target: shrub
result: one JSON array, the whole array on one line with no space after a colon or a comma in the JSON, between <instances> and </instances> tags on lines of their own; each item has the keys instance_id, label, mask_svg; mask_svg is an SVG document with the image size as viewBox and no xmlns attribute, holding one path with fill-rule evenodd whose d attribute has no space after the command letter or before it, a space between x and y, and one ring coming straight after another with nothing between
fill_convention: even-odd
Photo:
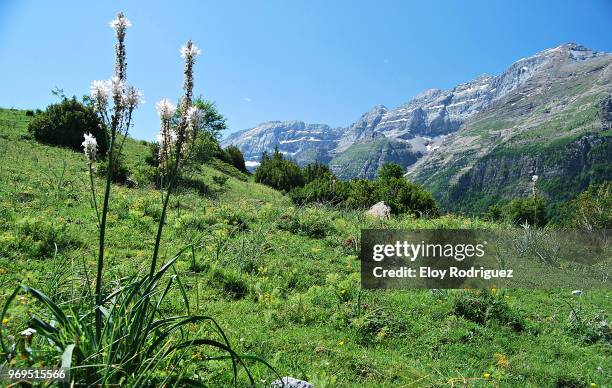
<instances>
[{"instance_id":1,"label":"shrub","mask_svg":"<svg viewBox=\"0 0 612 388\"><path fill-rule=\"evenodd\" d=\"M292 161L284 159L283 155L276 148L272 157L268 157L264 152L261 162L255 173L255 181L272 187L278 190L287 192L296 187L304 186L304 177L300 168L297 164Z\"/></svg>"},{"instance_id":2,"label":"shrub","mask_svg":"<svg viewBox=\"0 0 612 388\"><path fill-rule=\"evenodd\" d=\"M224 175L220 175L216 176L216 175L212 177L213 182L219 186L222 187L224 187L227 182L229 178L228 176Z\"/></svg>"},{"instance_id":3,"label":"shrub","mask_svg":"<svg viewBox=\"0 0 612 388\"><path fill-rule=\"evenodd\" d=\"M85 133L90 133L96 138L98 145L98 151L101 155L105 155L108 149L107 136L106 130L101 127L101 122L91 107L85 105L78 101L74 97L71 99L64 98L60 103L49 105L43 113L34 116L28 126L28 130L34 137L37 141L48 144L60 146L65 146L77 151L82 151L81 143L82 144Z\"/></svg>"},{"instance_id":4,"label":"shrub","mask_svg":"<svg viewBox=\"0 0 612 388\"><path fill-rule=\"evenodd\" d=\"M334 205L340 204L346 200L347 196L347 183L337 180L333 175L326 176L320 177L308 183L304 186L293 189L290 193L293 202L299 205L304 205L308 203L316 203Z\"/></svg>"},{"instance_id":5,"label":"shrub","mask_svg":"<svg viewBox=\"0 0 612 388\"><path fill-rule=\"evenodd\" d=\"M218 141L207 133L202 133L194 140L190 153L190 159L195 162L203 163L208 162L212 158L219 148Z\"/></svg>"},{"instance_id":6,"label":"shrub","mask_svg":"<svg viewBox=\"0 0 612 388\"><path fill-rule=\"evenodd\" d=\"M149 151L148 155L145 156L145 162L150 165L156 167L159 165L159 143L155 142L151 143L149 143Z\"/></svg>"},{"instance_id":7,"label":"shrub","mask_svg":"<svg viewBox=\"0 0 612 388\"><path fill-rule=\"evenodd\" d=\"M367 308L364 313L351 321L351 325L356 331L358 341L363 344L371 344L379 341L389 336L401 334L406 331L407 327L406 323L399 317L391 312L379 307Z\"/></svg>"},{"instance_id":8,"label":"shrub","mask_svg":"<svg viewBox=\"0 0 612 388\"><path fill-rule=\"evenodd\" d=\"M587 190L583 192L573 201L571 205L575 210L572 220L572 225L579 228L588 230L599 229L608 229L612 228L612 182L609 181L598 185L591 185Z\"/></svg>"},{"instance_id":9,"label":"shrub","mask_svg":"<svg viewBox=\"0 0 612 388\"><path fill-rule=\"evenodd\" d=\"M218 268L213 271L212 280L213 284L219 287L227 294L234 299L242 299L248 295L249 290L247 282L243 279L239 273L229 270L223 270Z\"/></svg>"},{"instance_id":10,"label":"shrub","mask_svg":"<svg viewBox=\"0 0 612 388\"><path fill-rule=\"evenodd\" d=\"M514 199L504 206L502 212L504 218L517 225L522 225L526 223L530 225L542 227L547 224L548 220L544 198L540 196L530 196L532 197Z\"/></svg>"},{"instance_id":11,"label":"shrub","mask_svg":"<svg viewBox=\"0 0 612 388\"><path fill-rule=\"evenodd\" d=\"M361 209L368 208L377 202L377 199L375 191L375 184L371 181L363 179L358 179L356 180L352 180L349 185L346 203L345 202L346 207L353 209Z\"/></svg>"},{"instance_id":12,"label":"shrub","mask_svg":"<svg viewBox=\"0 0 612 388\"><path fill-rule=\"evenodd\" d=\"M377 181L377 199L385 202L390 206L392 213L396 214L411 213L418 216L433 215L437 215L438 210L433 196L419 185L410 182L403 178L391 177L384 180L379 178Z\"/></svg>"},{"instance_id":13,"label":"shrub","mask_svg":"<svg viewBox=\"0 0 612 388\"><path fill-rule=\"evenodd\" d=\"M113 162L111 179L114 183L123 184L127 183L130 174L130 170L128 168L122 155L118 155ZM108 160L103 160L97 164L97 171L98 175L105 177L108 172Z\"/></svg>"}]
</instances>

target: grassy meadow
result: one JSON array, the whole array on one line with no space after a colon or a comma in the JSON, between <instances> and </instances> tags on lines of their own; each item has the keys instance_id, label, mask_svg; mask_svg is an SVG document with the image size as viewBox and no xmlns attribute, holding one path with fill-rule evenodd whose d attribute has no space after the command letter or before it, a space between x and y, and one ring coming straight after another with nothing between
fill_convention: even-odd
<instances>
[{"instance_id":1,"label":"grassy meadow","mask_svg":"<svg viewBox=\"0 0 612 388\"><path fill-rule=\"evenodd\" d=\"M253 181L252 177L216 160L186 173L195 188L182 187L171 199L161 246L161 263L183 251L170 272L180 280L181 287L173 289L160 307L160 314L170 316L186 311L215 318L238 353L258 356L272 365L280 375L304 379L319 387L442 387L446 386L495 387L612 387L612 338L602 325L612 311L611 290L588 290L576 297L570 289L542 290L498 289L474 291L460 290L360 291L359 237L361 228L492 228L511 227L452 215L420 220L405 214L385 221L366 217L363 212L319 207L295 207L287 196ZM36 288L56 301L76 301L94 287L98 234L96 214L92 206L86 156L65 148L43 145L33 140L26 130L30 117L20 110L2 109L0 113L0 307L21 282ZM127 276L148 272L161 207L160 192L146 182L149 147L145 142L127 139L124 157L137 186L112 185L103 287L108 294ZM206 360L215 351L193 347L178 366L193 379L212 387L232 385L232 364L226 360ZM16 336L28 326L29 314L41 308L39 302L24 294L10 305L2 326L6 336ZM46 366L57 365L61 354L34 335L30 357L12 359L12 365ZM277 376L261 363L246 360L259 386L268 386ZM156 367L161 377L177 366L168 363ZM207 332L206 325L194 324L183 330ZM96 192L103 193L104 178L95 177ZM244 371L240 372L239 384L248 384Z\"/></svg>"}]
</instances>

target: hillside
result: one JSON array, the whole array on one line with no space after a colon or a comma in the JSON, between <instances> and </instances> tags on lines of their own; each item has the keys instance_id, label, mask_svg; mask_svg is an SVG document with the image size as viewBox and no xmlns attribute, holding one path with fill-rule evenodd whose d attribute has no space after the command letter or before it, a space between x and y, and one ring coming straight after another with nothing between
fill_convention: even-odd
<instances>
[{"instance_id":1,"label":"hillside","mask_svg":"<svg viewBox=\"0 0 612 388\"><path fill-rule=\"evenodd\" d=\"M451 215L433 219L415 219L407 215L385 220L369 219L360 211L344 211L322 207L297 208L281 193L253 182L252 178L218 161L198 167L189 174L197 189L184 186L172 200L162 243L162 256L165 261L190 244L194 247L181 255L174 269L183 293L174 289L161 311L168 315L183 314L186 297L191 313L214 317L239 353L254 354L268 361L282 374L306 379L318 387L443 386L586 386L591 383L602 385L612 380L609 364L610 343L586 337L586 329L598 330L609 312L610 290L588 290L578 299L568 290L493 290L478 292L458 290L368 291L360 290L359 237L361 228L492 228L509 227ZM56 300L75 300L89 287L96 262L97 222L90 198L86 161L84 154L36 143L25 130L30 117L23 111L0 109L0 302L1 306L17 284L24 282L41 290ZM107 262L104 275L108 293L128 276L147 272L160 207L159 192L145 181L148 144L128 138L124 150L131 177L140 184L135 189L113 184L108 229ZM206 360L206 349L190 352L191 363L182 365L185 374L211 386L228 386L232 377L231 364L225 360ZM26 297L10 308L4 327L8 334L19 335L31 312L41 307ZM276 377L262 364L248 363L262 387ZM462 309L467 300L479 311L496 305L495 314L482 321ZM584 326L577 327L569 312L579 304ZM94 182L99 194L102 190L103 180L97 176ZM509 324L504 314L514 317L521 325ZM194 324L188 328L196 333L206 329ZM161 365L160 370L170 372L174 365ZM228 177L222 185L212 177Z\"/></svg>"}]
</instances>

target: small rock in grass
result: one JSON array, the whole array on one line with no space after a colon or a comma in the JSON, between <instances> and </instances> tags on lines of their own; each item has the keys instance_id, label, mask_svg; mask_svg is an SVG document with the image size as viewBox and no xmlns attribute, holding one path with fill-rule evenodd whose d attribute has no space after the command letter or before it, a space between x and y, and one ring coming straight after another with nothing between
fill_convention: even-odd
<instances>
[{"instance_id":1,"label":"small rock in grass","mask_svg":"<svg viewBox=\"0 0 612 388\"><path fill-rule=\"evenodd\" d=\"M583 290L574 290L570 293L574 296L581 296L583 292L581 291Z\"/></svg>"},{"instance_id":2,"label":"small rock in grass","mask_svg":"<svg viewBox=\"0 0 612 388\"><path fill-rule=\"evenodd\" d=\"M384 219L389 219L391 211L390 207L386 205L384 201L382 201L373 205L367 212L368 215L379 218Z\"/></svg>"},{"instance_id":3,"label":"small rock in grass","mask_svg":"<svg viewBox=\"0 0 612 388\"><path fill-rule=\"evenodd\" d=\"M312 384L308 383L308 382L291 377L284 377L280 380L277 380L272 383L273 388L274 387L293 388L313 388Z\"/></svg>"}]
</instances>

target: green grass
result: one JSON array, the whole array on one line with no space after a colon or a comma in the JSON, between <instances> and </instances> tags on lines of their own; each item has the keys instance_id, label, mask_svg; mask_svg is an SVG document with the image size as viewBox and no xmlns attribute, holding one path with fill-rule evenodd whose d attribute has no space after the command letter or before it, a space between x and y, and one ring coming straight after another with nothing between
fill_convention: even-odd
<instances>
[{"instance_id":1,"label":"green grass","mask_svg":"<svg viewBox=\"0 0 612 388\"><path fill-rule=\"evenodd\" d=\"M181 256L175 265L194 314L212 316L219 322L237 352L256 355L270 362L281 374L310 380L318 387L445 386L495 386L538 387L597 384L605 387L612 379L610 342L588 342L568 317L579 300L567 290L496 290L484 299L525 322L519 331L502 318L479 321L459 306L477 306L481 296L463 291L360 291L358 255L360 228L496 228L502 226L450 215L425 221L401 216L384 222L367 218L360 212L344 212L326 208L295 208L286 197L217 160L190 173L192 178L209 187L206 195L184 188L173 198L162 242L162 258L165 262L190 243L197 247ZM89 183L84 155L65 149L42 145L28 138L26 130L28 118L23 111L0 110L0 305L17 285L24 282L57 300L69 300L95 276L97 230L95 213L89 202ZM156 222L161 209L158 192L141 180L137 189L114 185L109 216L105 286L108 292L121 277L148 272ZM232 381L231 362L202 360L206 350L192 350L191 362L180 367L189 373L197 373L210 386L226 386ZM604 313L610 313L612 292L594 289L580 297L582 319L594 326ZM135 177L145 176L147 145L129 138L125 147L126 161ZM36 300L24 298L10 308L7 327L13 335L24 329L28 309L37 308ZM169 314L184 311L183 294L173 290L160 309ZM249 363L258 381L270 382L275 377L265 365ZM223 187L214 182L213 176L228 176ZM51 355L39 354L42 363L55 361ZM98 178L95 182L99 194L104 183Z\"/></svg>"}]
</instances>

